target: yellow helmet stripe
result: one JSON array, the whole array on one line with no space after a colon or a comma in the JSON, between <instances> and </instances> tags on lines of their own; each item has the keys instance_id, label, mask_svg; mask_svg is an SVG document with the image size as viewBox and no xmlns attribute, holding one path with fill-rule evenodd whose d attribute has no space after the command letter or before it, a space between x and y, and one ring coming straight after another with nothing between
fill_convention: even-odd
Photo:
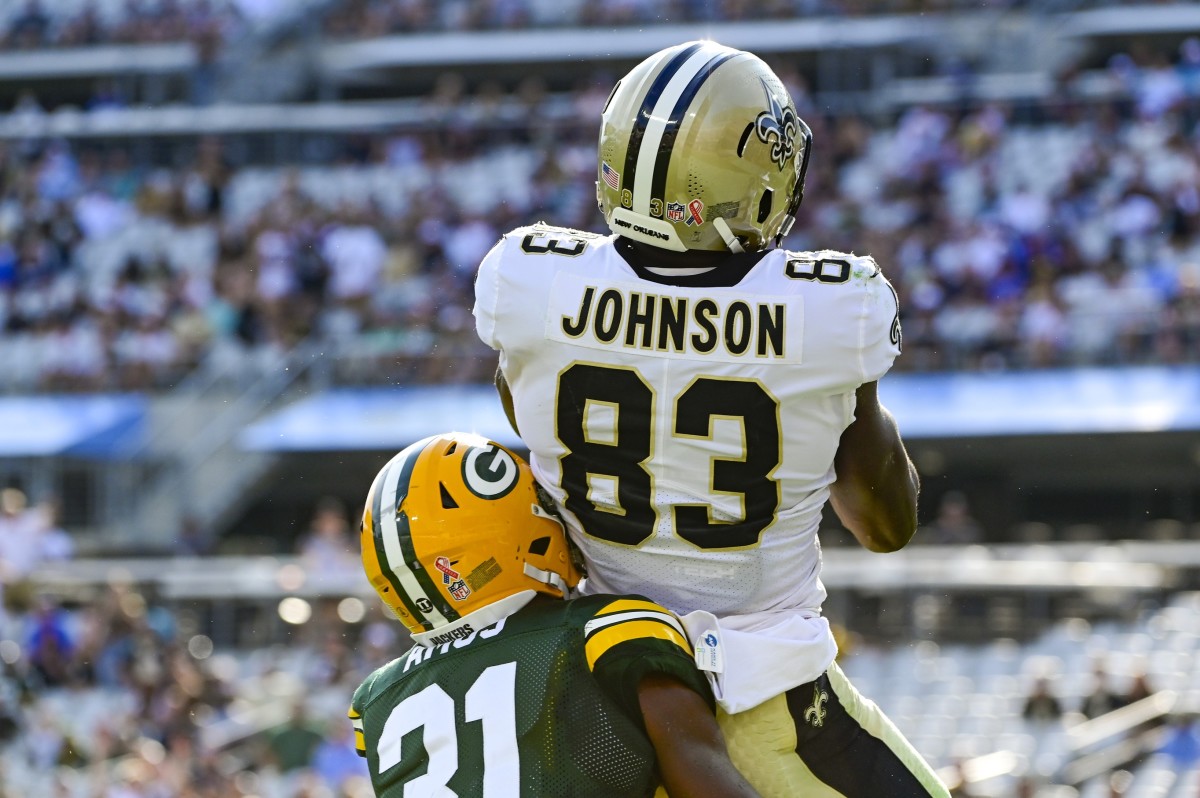
<instances>
[{"instance_id":1,"label":"yellow helmet stripe","mask_svg":"<svg viewBox=\"0 0 1200 798\"><path fill-rule=\"evenodd\" d=\"M609 626L594 633L587 640L585 647L585 654L588 662L589 670L593 670L596 662L601 656L615 646L625 642L641 638L660 639L674 643L690 655L692 651L683 635L669 625L655 620L644 619L630 621Z\"/></svg>"}]
</instances>

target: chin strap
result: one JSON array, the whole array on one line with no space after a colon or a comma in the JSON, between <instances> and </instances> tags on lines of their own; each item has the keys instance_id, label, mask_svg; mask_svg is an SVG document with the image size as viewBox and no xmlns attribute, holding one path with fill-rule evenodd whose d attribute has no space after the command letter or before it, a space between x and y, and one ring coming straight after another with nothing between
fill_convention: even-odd
<instances>
[{"instance_id":1,"label":"chin strap","mask_svg":"<svg viewBox=\"0 0 1200 798\"><path fill-rule=\"evenodd\" d=\"M558 573L543 570L538 568L527 562L524 565L524 574L529 577L543 583L556 588L560 591L563 597L568 596L568 588L563 578Z\"/></svg>"},{"instance_id":2,"label":"chin strap","mask_svg":"<svg viewBox=\"0 0 1200 798\"><path fill-rule=\"evenodd\" d=\"M719 216L713 219L713 225L720 235L731 252L738 254L744 253L744 249L741 243L733 233L725 219Z\"/></svg>"},{"instance_id":3,"label":"chin strap","mask_svg":"<svg viewBox=\"0 0 1200 798\"><path fill-rule=\"evenodd\" d=\"M784 238L789 234L795 222L795 215L788 215L784 220L775 239L775 246L780 247Z\"/></svg>"}]
</instances>

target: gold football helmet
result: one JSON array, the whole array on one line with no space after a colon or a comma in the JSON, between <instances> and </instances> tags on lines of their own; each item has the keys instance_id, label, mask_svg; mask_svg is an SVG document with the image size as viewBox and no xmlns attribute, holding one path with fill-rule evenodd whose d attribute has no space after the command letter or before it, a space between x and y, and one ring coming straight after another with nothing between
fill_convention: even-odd
<instances>
[{"instance_id":1,"label":"gold football helmet","mask_svg":"<svg viewBox=\"0 0 1200 798\"><path fill-rule=\"evenodd\" d=\"M432 645L466 637L512 612L538 592L562 598L579 580L561 523L539 503L536 483L528 464L508 449L479 435L452 433L429 437L402 450L376 476L365 504L361 529L362 562L372 586L421 644Z\"/></svg>"},{"instance_id":2,"label":"gold football helmet","mask_svg":"<svg viewBox=\"0 0 1200 798\"><path fill-rule=\"evenodd\" d=\"M598 153L597 200L609 226L617 234L669 250L756 251L778 244L790 229L801 199L811 143L811 131L798 114L788 91L770 68L753 54L706 41L694 41L665 49L647 58L617 83L603 111Z\"/></svg>"}]
</instances>

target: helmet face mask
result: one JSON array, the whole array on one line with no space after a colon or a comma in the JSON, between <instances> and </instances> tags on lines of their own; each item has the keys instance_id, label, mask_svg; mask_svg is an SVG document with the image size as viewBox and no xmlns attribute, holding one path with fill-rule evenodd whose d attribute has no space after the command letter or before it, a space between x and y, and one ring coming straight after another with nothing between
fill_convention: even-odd
<instances>
[{"instance_id":1,"label":"helmet face mask","mask_svg":"<svg viewBox=\"0 0 1200 798\"><path fill-rule=\"evenodd\" d=\"M528 465L511 451L481 436L455 433L427 438L401 451L376 476L364 509L361 536L363 566L375 592L421 643L432 644L468 635L508 613L496 611L508 600L538 592L561 597L579 581L561 522L539 504L536 484Z\"/></svg>"},{"instance_id":2,"label":"helmet face mask","mask_svg":"<svg viewBox=\"0 0 1200 798\"><path fill-rule=\"evenodd\" d=\"M756 251L778 244L791 225L800 202L811 146L811 134L779 78L757 56L710 42L689 42L651 55L617 83L602 115L598 152L597 200L611 230L623 236L669 250Z\"/></svg>"}]
</instances>

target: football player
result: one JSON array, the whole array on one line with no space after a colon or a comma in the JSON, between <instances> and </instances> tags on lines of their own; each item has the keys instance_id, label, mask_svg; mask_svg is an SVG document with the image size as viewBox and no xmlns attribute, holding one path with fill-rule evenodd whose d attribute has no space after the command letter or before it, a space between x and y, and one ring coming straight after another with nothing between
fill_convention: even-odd
<instances>
[{"instance_id":1,"label":"football player","mask_svg":"<svg viewBox=\"0 0 1200 798\"><path fill-rule=\"evenodd\" d=\"M836 647L822 608L818 525L827 500L860 543L872 551L891 552L905 545L915 530L918 479L892 417L877 399L876 385L901 350L897 295L872 257L825 250L793 252L779 248L801 201L812 136L779 78L756 56L705 40L663 49L619 80L603 109L599 139L597 194L611 237L539 224L512 231L487 255L476 277L477 332L501 354L497 383L511 421L530 449L533 473L552 496L589 567L584 592L640 592L684 616L713 682L731 755L750 782L766 795L947 796L933 771L873 703L860 697L834 662Z\"/></svg>"},{"instance_id":2,"label":"football player","mask_svg":"<svg viewBox=\"0 0 1200 798\"><path fill-rule=\"evenodd\" d=\"M377 474L367 499L361 529L362 562L374 589L412 633L415 644L407 654L373 673L355 692L349 713L359 753L367 758L374 790L380 798L516 798L520 796L652 796L661 782L671 796L757 796L729 761L713 712L713 697L676 616L641 596L595 596L562 600L579 579L561 523L542 507L531 471L518 456L478 435L450 434L431 437L404 449Z\"/></svg>"}]
</instances>

